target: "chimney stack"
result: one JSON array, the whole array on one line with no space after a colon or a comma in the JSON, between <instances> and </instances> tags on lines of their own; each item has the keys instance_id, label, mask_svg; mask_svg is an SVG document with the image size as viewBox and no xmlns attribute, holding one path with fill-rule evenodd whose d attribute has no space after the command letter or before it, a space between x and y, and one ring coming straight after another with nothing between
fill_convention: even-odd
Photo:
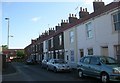
<instances>
[{"instance_id":1,"label":"chimney stack","mask_svg":"<svg viewBox=\"0 0 120 83\"><path fill-rule=\"evenodd\" d=\"M31 42L32 44L36 42L36 40L31 39Z\"/></svg>"},{"instance_id":2,"label":"chimney stack","mask_svg":"<svg viewBox=\"0 0 120 83\"><path fill-rule=\"evenodd\" d=\"M46 37L48 34L48 33L45 29L45 33L44 33Z\"/></svg>"},{"instance_id":3,"label":"chimney stack","mask_svg":"<svg viewBox=\"0 0 120 83\"><path fill-rule=\"evenodd\" d=\"M69 14L69 23L74 23L79 20L77 18L76 15L73 14Z\"/></svg>"},{"instance_id":4,"label":"chimney stack","mask_svg":"<svg viewBox=\"0 0 120 83\"><path fill-rule=\"evenodd\" d=\"M49 35L53 34L55 32L54 28L49 28Z\"/></svg>"},{"instance_id":5,"label":"chimney stack","mask_svg":"<svg viewBox=\"0 0 120 83\"><path fill-rule=\"evenodd\" d=\"M87 8L83 9L85 8L80 7L79 18L80 19L85 17L89 15L89 11L88 13Z\"/></svg>"},{"instance_id":6,"label":"chimney stack","mask_svg":"<svg viewBox=\"0 0 120 83\"><path fill-rule=\"evenodd\" d=\"M104 2L101 1L103 0L95 0L93 3L94 12L105 6Z\"/></svg>"},{"instance_id":7,"label":"chimney stack","mask_svg":"<svg viewBox=\"0 0 120 83\"><path fill-rule=\"evenodd\" d=\"M63 20L65 21L61 20L61 28L65 28L67 26L68 22L68 21Z\"/></svg>"},{"instance_id":8,"label":"chimney stack","mask_svg":"<svg viewBox=\"0 0 120 83\"><path fill-rule=\"evenodd\" d=\"M40 34L39 37L39 41L41 37L41 36Z\"/></svg>"},{"instance_id":9,"label":"chimney stack","mask_svg":"<svg viewBox=\"0 0 120 83\"><path fill-rule=\"evenodd\" d=\"M57 24L59 25L55 26L55 29L56 31L60 29L61 27L59 23Z\"/></svg>"}]
</instances>

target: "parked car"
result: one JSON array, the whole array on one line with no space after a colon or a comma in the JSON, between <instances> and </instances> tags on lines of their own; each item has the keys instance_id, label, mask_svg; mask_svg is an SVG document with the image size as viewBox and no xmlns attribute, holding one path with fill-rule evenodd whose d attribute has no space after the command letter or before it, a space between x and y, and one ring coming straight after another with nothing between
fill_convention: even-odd
<instances>
[{"instance_id":1,"label":"parked car","mask_svg":"<svg viewBox=\"0 0 120 83\"><path fill-rule=\"evenodd\" d=\"M27 59L26 62L27 65L31 65L35 64L35 61L31 59Z\"/></svg>"},{"instance_id":2,"label":"parked car","mask_svg":"<svg viewBox=\"0 0 120 83\"><path fill-rule=\"evenodd\" d=\"M53 70L54 72L65 71L70 71L71 69L69 65L66 63L68 62L66 62L62 59L50 59L47 63L47 70Z\"/></svg>"},{"instance_id":3,"label":"parked car","mask_svg":"<svg viewBox=\"0 0 120 83\"><path fill-rule=\"evenodd\" d=\"M11 61L12 60L8 58L7 60L6 58L6 62L10 63Z\"/></svg>"},{"instance_id":4,"label":"parked car","mask_svg":"<svg viewBox=\"0 0 120 83\"><path fill-rule=\"evenodd\" d=\"M41 63L41 68L47 68L47 62L50 60L44 59L43 59Z\"/></svg>"},{"instance_id":5,"label":"parked car","mask_svg":"<svg viewBox=\"0 0 120 83\"><path fill-rule=\"evenodd\" d=\"M118 64L117 60L114 59L114 58L106 56L89 55L87 56L85 56L81 58L79 63L78 65L78 69L77 67L78 71L78 74L80 78L84 77L85 76L89 76L93 77L98 78L103 82L105 83L111 80L114 81L120 81L120 64Z\"/></svg>"}]
</instances>

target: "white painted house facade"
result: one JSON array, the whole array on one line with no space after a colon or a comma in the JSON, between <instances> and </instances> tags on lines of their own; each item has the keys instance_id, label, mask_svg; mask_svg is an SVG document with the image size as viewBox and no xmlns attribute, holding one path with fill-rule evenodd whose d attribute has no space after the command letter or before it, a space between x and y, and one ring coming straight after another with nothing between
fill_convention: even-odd
<instances>
[{"instance_id":1,"label":"white painted house facade","mask_svg":"<svg viewBox=\"0 0 120 83\"><path fill-rule=\"evenodd\" d=\"M78 42L77 40L78 44L78 59L80 59L82 55L81 56L81 51L82 51L84 55L101 55L110 56L117 59L116 52L117 49L119 45L118 38L119 40L118 32L119 31L115 30L113 19L113 15L117 14L118 13L118 9L113 9L108 11L104 13L102 13L102 14L92 18L86 21L78 26L77 29L78 32L76 33L80 36L77 36ZM120 10L119 13L120 15Z\"/></svg>"},{"instance_id":2,"label":"white painted house facade","mask_svg":"<svg viewBox=\"0 0 120 83\"><path fill-rule=\"evenodd\" d=\"M80 22L79 24L64 31L64 43L65 43L64 47L66 51L65 56L65 60L69 62L70 64L77 64L79 61L81 57L88 55L96 55L100 56L101 55L105 56L109 56L120 60L119 57L120 59L120 37L119 39L120 35L119 36L120 32L120 8L118 6L114 6L117 4L114 2L112 2L104 7L104 8L99 11L94 12L89 15L89 16L85 18L85 20ZM105 11L104 9L105 7ZM77 65L73 65L75 66Z\"/></svg>"},{"instance_id":3,"label":"white painted house facade","mask_svg":"<svg viewBox=\"0 0 120 83\"><path fill-rule=\"evenodd\" d=\"M78 53L77 55L77 30L76 32L77 27L76 29L77 26L75 26L71 28L64 31L64 38L65 46L64 44L65 53L65 57L64 57L66 62L68 62L71 66L71 67L75 68L76 67L77 59L78 55L77 57Z\"/></svg>"}]
</instances>

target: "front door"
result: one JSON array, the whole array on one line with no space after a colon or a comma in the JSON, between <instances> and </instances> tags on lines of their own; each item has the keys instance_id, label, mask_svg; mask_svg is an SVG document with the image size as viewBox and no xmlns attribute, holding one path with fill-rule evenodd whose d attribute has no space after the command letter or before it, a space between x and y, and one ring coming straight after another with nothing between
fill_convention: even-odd
<instances>
[{"instance_id":1,"label":"front door","mask_svg":"<svg viewBox=\"0 0 120 83\"><path fill-rule=\"evenodd\" d=\"M84 50L82 49L79 50L80 54L80 58L84 56Z\"/></svg>"},{"instance_id":2,"label":"front door","mask_svg":"<svg viewBox=\"0 0 120 83\"><path fill-rule=\"evenodd\" d=\"M106 47L101 47L101 54L104 56L108 56L109 55L108 52L108 46L104 46Z\"/></svg>"}]
</instances>

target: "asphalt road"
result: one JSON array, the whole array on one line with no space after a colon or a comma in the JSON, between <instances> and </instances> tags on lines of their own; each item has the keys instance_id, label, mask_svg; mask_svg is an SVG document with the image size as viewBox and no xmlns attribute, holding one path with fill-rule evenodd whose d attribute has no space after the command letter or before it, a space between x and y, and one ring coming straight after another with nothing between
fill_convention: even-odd
<instances>
[{"instance_id":1,"label":"asphalt road","mask_svg":"<svg viewBox=\"0 0 120 83\"><path fill-rule=\"evenodd\" d=\"M23 63L14 62L10 63L16 68L17 72L12 74L4 75L3 76L3 81L30 81L28 82L33 81L31 82L38 81L75 81L73 82L77 81L91 83L96 82L94 83L98 83L99 81L98 79L94 79L94 78L87 77L80 79L77 74L76 71L68 72L63 72L55 73L52 71L48 71L45 69L43 69L39 66L41 65L27 65Z\"/></svg>"}]
</instances>

